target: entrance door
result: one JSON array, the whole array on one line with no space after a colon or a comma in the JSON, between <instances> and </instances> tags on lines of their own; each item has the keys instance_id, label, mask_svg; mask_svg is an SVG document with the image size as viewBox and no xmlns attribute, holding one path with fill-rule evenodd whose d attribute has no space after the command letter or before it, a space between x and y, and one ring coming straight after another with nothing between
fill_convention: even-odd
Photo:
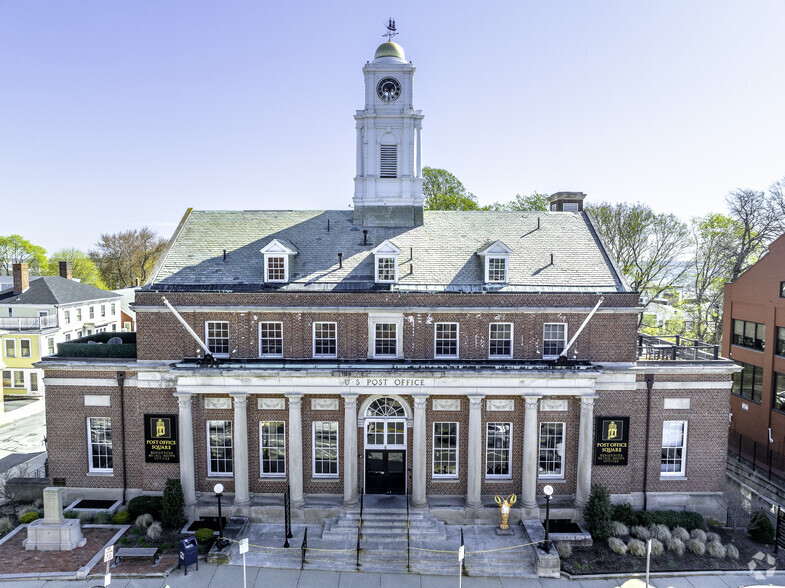
<instances>
[{"instance_id":1,"label":"entrance door","mask_svg":"<svg viewBox=\"0 0 785 588\"><path fill-rule=\"evenodd\" d=\"M406 462L404 450L367 450L365 463L366 473L366 494L394 494L401 495L405 493L405 466Z\"/></svg>"}]
</instances>

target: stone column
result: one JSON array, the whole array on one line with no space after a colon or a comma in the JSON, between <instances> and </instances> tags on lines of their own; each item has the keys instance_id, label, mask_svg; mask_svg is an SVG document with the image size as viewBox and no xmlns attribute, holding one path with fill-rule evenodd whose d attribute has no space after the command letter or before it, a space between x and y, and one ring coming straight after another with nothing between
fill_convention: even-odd
<instances>
[{"instance_id":1,"label":"stone column","mask_svg":"<svg viewBox=\"0 0 785 588\"><path fill-rule=\"evenodd\" d=\"M427 450L426 411L428 395L418 395L413 397L414 403L413 442L413 464L412 487L412 506L422 508L427 506L426 487L427 474L426 469L427 458L426 454Z\"/></svg>"},{"instance_id":2,"label":"stone column","mask_svg":"<svg viewBox=\"0 0 785 588\"><path fill-rule=\"evenodd\" d=\"M295 393L285 395L288 400L289 414L288 425L289 457L288 462L289 474L288 478L289 482L291 505L295 507L300 507L304 505L303 488L303 471L302 438L301 406L302 394Z\"/></svg>"},{"instance_id":3,"label":"stone column","mask_svg":"<svg viewBox=\"0 0 785 588\"><path fill-rule=\"evenodd\" d=\"M358 432L357 417L357 394L342 394L344 401L344 445L343 449L344 461L344 496L343 507L355 507L358 503L358 477L357 450L358 446L357 439Z\"/></svg>"},{"instance_id":4,"label":"stone column","mask_svg":"<svg viewBox=\"0 0 785 588\"><path fill-rule=\"evenodd\" d=\"M175 396L177 399L179 411L179 428L178 433L180 477L187 509L193 509L197 501L195 490L195 477L194 444L192 413L192 394L184 392L176 392Z\"/></svg>"},{"instance_id":5,"label":"stone column","mask_svg":"<svg viewBox=\"0 0 785 588\"><path fill-rule=\"evenodd\" d=\"M530 519L539 517L539 511L536 500L536 488L538 472L538 444L539 430L537 417L539 396L524 396L525 404L524 427L523 467L521 499L522 517Z\"/></svg>"},{"instance_id":6,"label":"stone column","mask_svg":"<svg viewBox=\"0 0 785 588\"><path fill-rule=\"evenodd\" d=\"M482 471L482 414L481 409L484 396L469 396L469 421L467 467L467 493L465 501L466 506L470 508L478 508L482 507L481 493Z\"/></svg>"},{"instance_id":7,"label":"stone column","mask_svg":"<svg viewBox=\"0 0 785 588\"><path fill-rule=\"evenodd\" d=\"M247 409L248 393L231 393L234 403L234 416L233 431L234 454L233 458L235 490L234 506L246 506L250 504L249 481L248 442Z\"/></svg>"},{"instance_id":8,"label":"stone column","mask_svg":"<svg viewBox=\"0 0 785 588\"><path fill-rule=\"evenodd\" d=\"M583 508L586 504L589 497L591 486L592 464L593 411L595 396L589 397L581 397L581 406L579 432L578 455L578 463L576 493L576 507Z\"/></svg>"}]
</instances>

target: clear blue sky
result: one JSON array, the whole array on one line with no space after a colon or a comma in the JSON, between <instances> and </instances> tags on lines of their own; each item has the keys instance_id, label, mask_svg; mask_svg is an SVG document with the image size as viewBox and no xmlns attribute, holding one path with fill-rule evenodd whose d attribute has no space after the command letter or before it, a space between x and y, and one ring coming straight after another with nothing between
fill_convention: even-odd
<instances>
[{"instance_id":1,"label":"clear blue sky","mask_svg":"<svg viewBox=\"0 0 785 588\"><path fill-rule=\"evenodd\" d=\"M109 0L0 0L0 234L18 233L52 251L64 247L91 248L100 234L148 225L168 237L188 206L202 209L347 208L352 199L355 168L354 111L363 107L362 65L372 57L389 15L395 17L401 34L396 39L416 66L415 106L424 112L423 163L452 170L483 203L509 200L517 193L582 190L591 201L644 201L657 210L686 217L723 209L724 194L737 187L763 189L785 175L785 3L781 0L452 1L328 2Z\"/></svg>"}]
</instances>

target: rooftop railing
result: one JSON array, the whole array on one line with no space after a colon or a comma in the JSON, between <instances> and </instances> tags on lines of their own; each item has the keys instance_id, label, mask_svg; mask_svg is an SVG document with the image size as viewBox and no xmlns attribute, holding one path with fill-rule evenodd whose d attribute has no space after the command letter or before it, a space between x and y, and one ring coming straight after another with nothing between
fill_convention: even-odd
<instances>
[{"instance_id":1,"label":"rooftop railing","mask_svg":"<svg viewBox=\"0 0 785 588\"><path fill-rule=\"evenodd\" d=\"M56 315L48 315L50 316L32 317L4 317L0 318L0 329L17 330L41 329L54 327L58 327L58 320Z\"/></svg>"},{"instance_id":2,"label":"rooftop railing","mask_svg":"<svg viewBox=\"0 0 785 588\"><path fill-rule=\"evenodd\" d=\"M705 343L694 339L678 335L668 335L656 336L638 333L638 360L667 361L711 361L721 359L719 353L719 345Z\"/></svg>"}]
</instances>

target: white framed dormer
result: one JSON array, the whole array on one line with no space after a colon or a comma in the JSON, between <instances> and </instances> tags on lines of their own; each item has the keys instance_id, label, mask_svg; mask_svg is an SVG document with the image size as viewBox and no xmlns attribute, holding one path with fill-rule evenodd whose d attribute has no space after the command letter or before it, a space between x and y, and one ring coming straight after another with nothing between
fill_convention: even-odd
<instances>
[{"instance_id":1,"label":"white framed dormer","mask_svg":"<svg viewBox=\"0 0 785 588\"><path fill-rule=\"evenodd\" d=\"M290 259L299 252L290 242L283 240L275 239L260 250L264 257L264 283L288 283L290 275Z\"/></svg>"},{"instance_id":2,"label":"white framed dormer","mask_svg":"<svg viewBox=\"0 0 785 588\"><path fill-rule=\"evenodd\" d=\"M374 278L376 283L398 283L398 260L401 250L388 240L386 240L371 251L374 256Z\"/></svg>"},{"instance_id":3,"label":"white framed dormer","mask_svg":"<svg viewBox=\"0 0 785 588\"><path fill-rule=\"evenodd\" d=\"M486 284L507 284L509 280L509 257L512 252L503 242L498 240L485 245L476 253L482 258L484 267L484 280Z\"/></svg>"}]
</instances>

